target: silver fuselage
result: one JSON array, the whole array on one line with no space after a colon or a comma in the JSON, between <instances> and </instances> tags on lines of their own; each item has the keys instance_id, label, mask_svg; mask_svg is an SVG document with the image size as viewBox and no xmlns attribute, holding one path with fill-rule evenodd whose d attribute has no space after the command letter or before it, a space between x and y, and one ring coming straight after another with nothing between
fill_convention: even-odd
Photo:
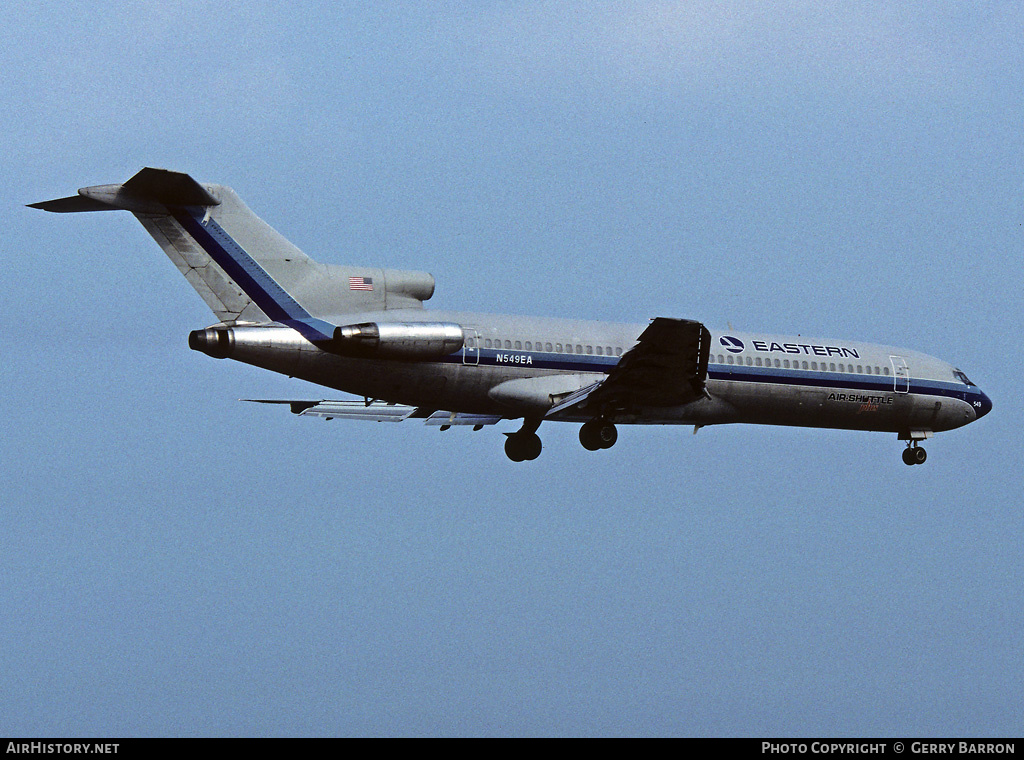
<instances>
[{"instance_id":1,"label":"silver fuselage","mask_svg":"<svg viewBox=\"0 0 1024 760\"><path fill-rule=\"evenodd\" d=\"M612 414L614 423L706 425L740 423L807 426L908 433L917 429L937 432L960 427L985 414L992 407L989 399L950 364L916 351L861 342L712 330L706 396L683 406L637 408ZM647 325L611 323L415 309L387 311L388 321L459 323L467 337L464 347L438 360L428 361L344 357L319 349L288 326L236 326L230 358L367 398L434 409L513 417L530 415L531 409L492 396L491 391L509 380L565 375L580 378L579 383L603 379L634 344ZM546 419L579 422L588 418L568 411ZM348 316L350 322L381 318L381 313Z\"/></svg>"}]
</instances>

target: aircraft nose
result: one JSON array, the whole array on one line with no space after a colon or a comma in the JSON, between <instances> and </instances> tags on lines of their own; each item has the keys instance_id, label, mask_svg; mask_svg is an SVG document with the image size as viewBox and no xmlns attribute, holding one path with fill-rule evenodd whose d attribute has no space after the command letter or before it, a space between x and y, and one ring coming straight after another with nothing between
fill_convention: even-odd
<instances>
[{"instance_id":1,"label":"aircraft nose","mask_svg":"<svg viewBox=\"0 0 1024 760\"><path fill-rule=\"evenodd\" d=\"M987 395L979 390L979 394L978 405L975 405L976 419L979 419L989 413L993 406L992 402Z\"/></svg>"}]
</instances>

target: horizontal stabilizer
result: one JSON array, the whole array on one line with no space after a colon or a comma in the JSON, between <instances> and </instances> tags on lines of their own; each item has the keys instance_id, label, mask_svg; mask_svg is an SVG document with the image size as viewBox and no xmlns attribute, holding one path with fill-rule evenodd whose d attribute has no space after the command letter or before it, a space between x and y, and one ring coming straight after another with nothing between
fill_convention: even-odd
<instances>
[{"instance_id":1,"label":"horizontal stabilizer","mask_svg":"<svg viewBox=\"0 0 1024 760\"><path fill-rule=\"evenodd\" d=\"M116 207L100 201L80 195L76 195L58 199L28 204L28 207L56 213L69 213L111 210L117 210Z\"/></svg>"},{"instance_id":2,"label":"horizontal stabilizer","mask_svg":"<svg viewBox=\"0 0 1024 760\"><path fill-rule=\"evenodd\" d=\"M59 213L65 213L120 209L132 211L158 211L162 208L195 206L210 207L219 205L220 201L189 175L184 173L146 167L122 184L103 185L80 188L78 195L29 205L29 207Z\"/></svg>"}]
</instances>

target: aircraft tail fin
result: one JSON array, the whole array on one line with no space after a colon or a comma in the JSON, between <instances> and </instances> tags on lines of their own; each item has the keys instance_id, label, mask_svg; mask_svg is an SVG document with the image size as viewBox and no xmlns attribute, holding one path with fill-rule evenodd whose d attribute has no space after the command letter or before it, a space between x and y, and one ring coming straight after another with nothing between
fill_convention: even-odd
<instances>
[{"instance_id":1,"label":"aircraft tail fin","mask_svg":"<svg viewBox=\"0 0 1024 760\"><path fill-rule=\"evenodd\" d=\"M434 292L434 279L428 273L323 264L314 261L251 211L228 186L201 184L185 173L146 167L123 184L83 187L77 195L29 205L33 208L59 213L123 210L133 213L222 323L326 319L347 314L402 308L419 308Z\"/></svg>"}]
</instances>

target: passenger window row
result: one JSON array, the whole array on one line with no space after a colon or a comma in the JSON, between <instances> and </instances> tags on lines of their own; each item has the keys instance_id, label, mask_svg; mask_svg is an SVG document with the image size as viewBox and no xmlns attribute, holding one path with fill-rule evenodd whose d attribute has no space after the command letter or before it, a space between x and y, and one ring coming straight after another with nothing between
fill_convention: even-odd
<instances>
[{"instance_id":1,"label":"passenger window row","mask_svg":"<svg viewBox=\"0 0 1024 760\"><path fill-rule=\"evenodd\" d=\"M718 364L772 367L786 369L799 369L815 371L824 371L844 373L871 374L889 376L891 372L888 366L857 365L840 363L782 359L773 359L757 357L735 357L731 355L717 354Z\"/></svg>"},{"instance_id":2,"label":"passenger window row","mask_svg":"<svg viewBox=\"0 0 1024 760\"><path fill-rule=\"evenodd\" d=\"M595 355L602 356L622 356L622 347L600 346L568 343L564 344L539 341L504 340L488 338L484 340L484 348L490 348L512 350L542 351L558 353Z\"/></svg>"}]
</instances>

